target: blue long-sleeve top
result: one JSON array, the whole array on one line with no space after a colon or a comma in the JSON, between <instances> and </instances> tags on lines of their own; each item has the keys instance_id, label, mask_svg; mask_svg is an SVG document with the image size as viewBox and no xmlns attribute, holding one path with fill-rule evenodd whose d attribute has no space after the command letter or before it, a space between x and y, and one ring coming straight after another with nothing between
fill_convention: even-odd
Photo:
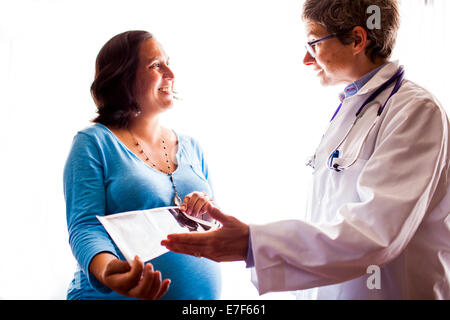
<instances>
[{"instance_id":1,"label":"blue long-sleeve top","mask_svg":"<svg viewBox=\"0 0 450 320\"><path fill-rule=\"evenodd\" d=\"M108 128L100 124L96 124L76 133L64 169L64 190L69 241L72 251L78 263L78 267L67 294L67 299L128 299L103 285L89 271L89 265L94 256L102 252L109 252L124 260L123 256L96 217L122 212L148 209L173 205L174 190L168 175L155 170L147 165L124 145ZM172 280L170 287L163 299L219 299L221 287L220 267L215 261L169 252L148 262L152 263L155 270L160 270L163 278L168 278ZM185 135L177 134L178 148L176 155L177 168L173 174L178 193L181 198L194 191L206 192L213 197L207 166L202 150L194 139Z\"/></svg>"}]
</instances>

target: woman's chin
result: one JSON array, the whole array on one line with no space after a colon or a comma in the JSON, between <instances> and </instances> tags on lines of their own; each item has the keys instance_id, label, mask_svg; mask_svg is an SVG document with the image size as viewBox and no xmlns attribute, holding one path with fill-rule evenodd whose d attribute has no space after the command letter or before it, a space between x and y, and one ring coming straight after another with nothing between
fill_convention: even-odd
<instances>
[{"instance_id":1,"label":"woman's chin","mask_svg":"<svg viewBox=\"0 0 450 320\"><path fill-rule=\"evenodd\" d=\"M160 105L160 110L161 108L162 112L169 110L173 107L173 100L171 100L171 101Z\"/></svg>"}]
</instances>

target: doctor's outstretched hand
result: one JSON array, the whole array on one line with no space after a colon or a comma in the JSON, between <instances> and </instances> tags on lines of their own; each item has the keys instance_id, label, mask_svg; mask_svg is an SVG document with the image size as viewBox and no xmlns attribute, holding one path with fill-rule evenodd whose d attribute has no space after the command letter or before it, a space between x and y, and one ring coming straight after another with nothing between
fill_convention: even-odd
<instances>
[{"instance_id":1,"label":"doctor's outstretched hand","mask_svg":"<svg viewBox=\"0 0 450 320\"><path fill-rule=\"evenodd\" d=\"M202 233L186 233L172 234L168 235L167 239L162 241L161 244L171 251L190 255L198 257L204 257L218 262L229 261L236 261L245 260L247 255L249 236L249 228L246 224L231 216L223 214L211 201L207 201L202 207L202 211L206 213L212 218L218 221L223 225L220 228L210 231ZM185 204L186 212L190 212L189 203L182 202Z\"/></svg>"}]
</instances>

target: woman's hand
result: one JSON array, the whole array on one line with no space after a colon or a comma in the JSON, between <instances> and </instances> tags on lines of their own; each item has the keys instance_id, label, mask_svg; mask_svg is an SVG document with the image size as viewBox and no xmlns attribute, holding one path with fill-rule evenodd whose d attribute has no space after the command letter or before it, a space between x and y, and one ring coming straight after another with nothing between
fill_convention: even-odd
<instances>
[{"instance_id":1,"label":"woman's hand","mask_svg":"<svg viewBox=\"0 0 450 320\"><path fill-rule=\"evenodd\" d=\"M195 217L199 217L207 212L206 208L207 208L209 204L213 204L213 201L206 192L193 192L187 195L186 195L180 207L180 210L190 215ZM210 220L209 218L204 220Z\"/></svg>"},{"instance_id":2,"label":"woman's hand","mask_svg":"<svg viewBox=\"0 0 450 320\"><path fill-rule=\"evenodd\" d=\"M152 264L145 264L136 256L131 266L127 261L123 261L108 253L100 253L91 261L90 271L106 286L119 293L129 297L134 297L145 300L151 300L160 299L168 290L170 283L170 279L161 280L161 272L153 270Z\"/></svg>"}]
</instances>

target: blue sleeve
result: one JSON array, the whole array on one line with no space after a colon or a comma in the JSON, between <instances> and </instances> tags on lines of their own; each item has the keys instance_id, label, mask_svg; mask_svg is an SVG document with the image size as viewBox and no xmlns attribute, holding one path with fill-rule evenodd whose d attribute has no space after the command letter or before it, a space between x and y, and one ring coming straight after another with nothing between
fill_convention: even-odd
<instances>
[{"instance_id":1,"label":"blue sleeve","mask_svg":"<svg viewBox=\"0 0 450 320\"><path fill-rule=\"evenodd\" d=\"M69 242L73 253L80 267L87 277L90 285L98 291L106 293L111 292L109 288L100 283L89 271L89 265L94 256L102 252L109 252L118 256L114 246L106 231L96 217L96 215L105 216L104 162L101 157L98 146L90 136L80 132L75 137L64 170L64 192L66 204L66 214L69 237Z\"/></svg>"}]
</instances>

